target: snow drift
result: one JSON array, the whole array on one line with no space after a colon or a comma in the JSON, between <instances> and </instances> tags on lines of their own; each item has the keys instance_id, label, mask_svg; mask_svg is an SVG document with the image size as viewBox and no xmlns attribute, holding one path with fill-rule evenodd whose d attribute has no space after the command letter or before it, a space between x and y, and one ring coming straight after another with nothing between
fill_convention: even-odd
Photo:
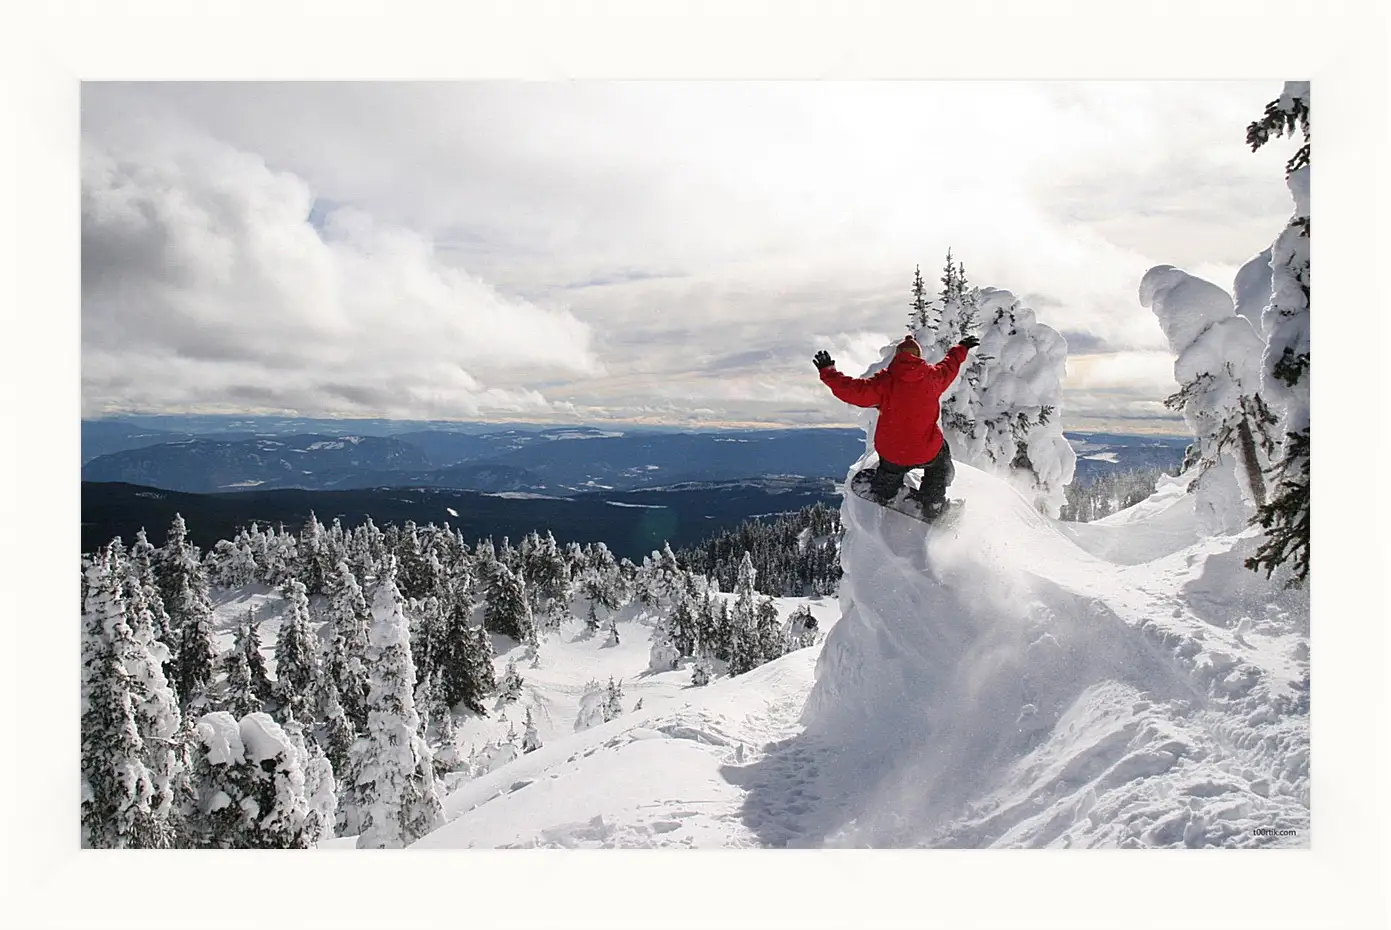
<instances>
[{"instance_id":1,"label":"snow drift","mask_svg":"<svg viewBox=\"0 0 1391 930\"><path fill-rule=\"evenodd\" d=\"M1308 844L1307 597L1276 588L1241 566L1250 536L1194 539L1191 498L1170 486L1119 524L1071 528L1047 519L1005 481L960 463L951 496L966 498L966 511L955 531L930 530L916 520L847 495L840 621L826 639L804 714L799 750L825 761L820 796L836 799L795 843L867 846L1192 846L1301 845Z\"/></svg>"}]
</instances>

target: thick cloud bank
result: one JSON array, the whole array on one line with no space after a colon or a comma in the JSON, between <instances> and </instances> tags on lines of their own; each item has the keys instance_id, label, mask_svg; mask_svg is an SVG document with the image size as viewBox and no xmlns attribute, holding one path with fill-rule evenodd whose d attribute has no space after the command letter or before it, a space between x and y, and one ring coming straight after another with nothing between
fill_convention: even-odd
<instances>
[{"instance_id":1,"label":"thick cloud bank","mask_svg":"<svg viewBox=\"0 0 1391 930\"><path fill-rule=\"evenodd\" d=\"M137 142L84 139L81 169L83 395L85 414L117 409L284 409L308 415L472 416L482 411L541 411L549 404L537 391L490 386L491 380L514 369L551 370L569 377L597 372L588 327L569 313L506 297L488 284L441 261L430 242L412 231L379 223L366 213L346 207L325 210L302 179L207 137L151 135Z\"/></svg>"}]
</instances>

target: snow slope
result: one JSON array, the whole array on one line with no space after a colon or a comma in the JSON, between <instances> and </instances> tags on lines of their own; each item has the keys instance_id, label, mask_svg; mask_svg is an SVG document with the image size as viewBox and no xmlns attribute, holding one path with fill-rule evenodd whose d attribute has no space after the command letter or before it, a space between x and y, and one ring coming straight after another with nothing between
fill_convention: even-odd
<instances>
[{"instance_id":1,"label":"snow slope","mask_svg":"<svg viewBox=\"0 0 1391 930\"><path fill-rule=\"evenodd\" d=\"M543 746L467 781L451 777L444 826L417 842L420 847L666 847L1309 846L1308 592L1286 590L1241 566L1256 542L1252 536L1203 537L1184 480L1166 480L1148 501L1094 524L1065 524L1040 515L1008 483L960 462L951 494L969 502L955 530L943 533L849 495L843 503L845 576L838 601L810 600L827 640L737 677L692 688L689 668L653 674L647 670L652 618L634 606L619 613L617 646L573 620L543 642L539 667L532 668L521 648L497 637L498 671L514 659L525 680L521 701L459 722L464 754L487 747L531 711ZM624 715L581 732L573 731L586 682L611 677L622 682ZM252 592L219 607L229 621L251 602L279 600L274 594ZM277 623L268 602L262 636L269 653ZM778 599L783 618L806 600Z\"/></svg>"},{"instance_id":2,"label":"snow slope","mask_svg":"<svg viewBox=\"0 0 1391 930\"><path fill-rule=\"evenodd\" d=\"M1064 526L1041 517L1006 483L961 465L951 492L969 501L956 534L926 534L919 522L852 497L846 498L842 619L825 642L796 748L807 757L827 761L817 792L839 800L794 840L800 844L874 846L1307 846L1309 842L1308 595L1277 588L1240 564L1254 544L1249 536L1192 539L1191 500L1175 482L1130 512L1098 526Z\"/></svg>"}]
</instances>

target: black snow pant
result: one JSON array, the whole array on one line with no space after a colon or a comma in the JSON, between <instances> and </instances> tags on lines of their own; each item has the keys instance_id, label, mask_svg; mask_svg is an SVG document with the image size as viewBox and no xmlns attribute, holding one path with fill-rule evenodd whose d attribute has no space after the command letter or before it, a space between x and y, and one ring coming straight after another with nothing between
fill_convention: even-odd
<instances>
[{"instance_id":1,"label":"black snow pant","mask_svg":"<svg viewBox=\"0 0 1391 930\"><path fill-rule=\"evenodd\" d=\"M924 472L918 491L912 495L922 506L926 514L940 512L946 504L946 490L954 477L954 467L948 445L944 438L941 450L930 462L913 465L902 465L888 461L881 456L877 467L871 478L871 493L882 502L886 503L894 498L902 487L907 472L915 468L923 468Z\"/></svg>"}]
</instances>

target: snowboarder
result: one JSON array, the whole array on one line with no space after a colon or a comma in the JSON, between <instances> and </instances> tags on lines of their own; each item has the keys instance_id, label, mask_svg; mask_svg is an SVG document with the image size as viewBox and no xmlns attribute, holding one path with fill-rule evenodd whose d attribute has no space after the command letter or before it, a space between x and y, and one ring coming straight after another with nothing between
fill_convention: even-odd
<instances>
[{"instance_id":1,"label":"snowboarder","mask_svg":"<svg viewBox=\"0 0 1391 930\"><path fill-rule=\"evenodd\" d=\"M898 343L894 357L886 368L867 379L850 377L837 371L830 355L822 349L812 358L822 380L840 400L861 407L877 407L880 411L873 441L880 462L870 475L871 495L883 505L895 499L909 470L924 468L923 478L915 497L928 521L936 519L946 510L946 490L955 474L950 451L939 425L941 396L956 377L970 349L979 345L979 338L969 334L947 352L943 361L931 366L922 359L921 347L911 334Z\"/></svg>"}]
</instances>

